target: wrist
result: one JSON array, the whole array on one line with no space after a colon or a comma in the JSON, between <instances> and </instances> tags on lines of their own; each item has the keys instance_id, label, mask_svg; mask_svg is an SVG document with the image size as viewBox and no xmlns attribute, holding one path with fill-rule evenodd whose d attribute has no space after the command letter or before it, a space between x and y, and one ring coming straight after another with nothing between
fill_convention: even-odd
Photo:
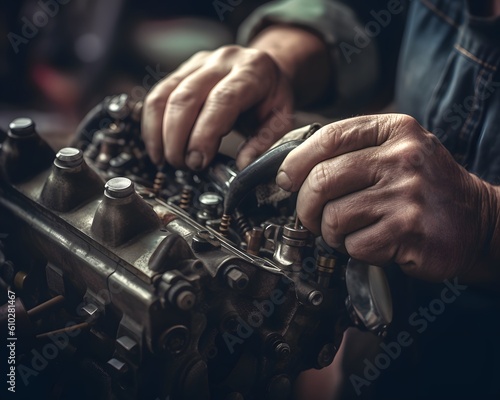
<instances>
[{"instance_id":1,"label":"wrist","mask_svg":"<svg viewBox=\"0 0 500 400\"><path fill-rule=\"evenodd\" d=\"M260 32L250 43L250 47L264 51L270 55L291 84L297 106L304 106L321 100L331 88L332 74L332 68L327 45L316 35L302 28L286 25L273 25Z\"/></svg>"},{"instance_id":2,"label":"wrist","mask_svg":"<svg viewBox=\"0 0 500 400\"><path fill-rule=\"evenodd\" d=\"M496 269L500 271L500 187L489 184L486 184L488 193L489 200L488 200L490 211L489 213L490 223L488 250L489 258Z\"/></svg>"},{"instance_id":3,"label":"wrist","mask_svg":"<svg viewBox=\"0 0 500 400\"><path fill-rule=\"evenodd\" d=\"M482 285L487 285L492 284L497 286L500 282L500 187L492 185L486 182L481 180L476 176L472 175L473 178L479 182L481 203L479 203L480 211L480 234L482 245L478 250L477 261L467 277L472 283L476 283Z\"/></svg>"}]
</instances>

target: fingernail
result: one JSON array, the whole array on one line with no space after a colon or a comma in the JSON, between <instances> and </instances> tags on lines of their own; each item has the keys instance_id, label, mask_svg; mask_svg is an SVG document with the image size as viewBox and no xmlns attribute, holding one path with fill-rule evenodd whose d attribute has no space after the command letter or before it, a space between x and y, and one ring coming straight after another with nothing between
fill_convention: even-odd
<instances>
[{"instance_id":1,"label":"fingernail","mask_svg":"<svg viewBox=\"0 0 500 400\"><path fill-rule=\"evenodd\" d=\"M197 171L201 169L203 165L203 156L200 152L196 151L192 151L190 152L189 152L186 158L186 165L191 169Z\"/></svg>"},{"instance_id":2,"label":"fingernail","mask_svg":"<svg viewBox=\"0 0 500 400\"><path fill-rule=\"evenodd\" d=\"M292 187L292 182L288 176L285 171L279 171L276 178L276 184L286 191L291 191Z\"/></svg>"}]
</instances>

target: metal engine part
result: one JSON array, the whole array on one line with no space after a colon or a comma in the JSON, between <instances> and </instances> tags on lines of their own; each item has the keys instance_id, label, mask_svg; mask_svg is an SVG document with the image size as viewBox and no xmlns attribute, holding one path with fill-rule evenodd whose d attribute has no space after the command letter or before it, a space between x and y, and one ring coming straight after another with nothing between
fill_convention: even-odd
<instances>
[{"instance_id":1,"label":"metal engine part","mask_svg":"<svg viewBox=\"0 0 500 400\"><path fill-rule=\"evenodd\" d=\"M292 396L293 382L301 371L330 365L347 327L364 321L360 314L366 307L371 328L381 334L390 321L386 298L382 314L373 310L381 301L370 301L370 284L358 283L359 267L355 275L354 294L348 293L345 280L348 258L328 247L295 221L293 198L261 206L250 194L228 220L222 218L223 204L232 180L238 175L231 159L220 157L205 171L196 175L166 166L159 170L149 161L140 138L140 104L131 104L126 95L107 98L82 122L76 144L55 154L36 133L34 123L27 118L15 120L1 144L0 221L0 283L4 292L15 299L16 366L18 393L52 399L288 399ZM0 313L0 326L7 327L7 302Z\"/></svg>"}]
</instances>

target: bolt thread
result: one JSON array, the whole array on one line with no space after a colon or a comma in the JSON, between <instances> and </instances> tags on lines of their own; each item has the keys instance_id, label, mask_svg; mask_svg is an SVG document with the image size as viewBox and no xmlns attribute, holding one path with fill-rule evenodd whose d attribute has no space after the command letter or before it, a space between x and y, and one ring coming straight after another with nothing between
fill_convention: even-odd
<instances>
[{"instance_id":1,"label":"bolt thread","mask_svg":"<svg viewBox=\"0 0 500 400\"><path fill-rule=\"evenodd\" d=\"M163 188L166 180L166 174L160 171L158 171L155 176L153 186L153 191L156 196L158 196Z\"/></svg>"},{"instance_id":2,"label":"bolt thread","mask_svg":"<svg viewBox=\"0 0 500 400\"><path fill-rule=\"evenodd\" d=\"M235 221L238 228L243 235L243 236L247 236L245 235L252 230L252 227L246 217L242 214L238 212L235 215Z\"/></svg>"},{"instance_id":3,"label":"bolt thread","mask_svg":"<svg viewBox=\"0 0 500 400\"><path fill-rule=\"evenodd\" d=\"M220 233L224 236L227 236L229 229L229 228L231 221L231 216L227 214L223 214L220 225L219 229Z\"/></svg>"},{"instance_id":4,"label":"bolt thread","mask_svg":"<svg viewBox=\"0 0 500 400\"><path fill-rule=\"evenodd\" d=\"M187 186L185 186L182 191L181 195L180 204L180 208L186 211L188 211L191 205L193 191L191 187Z\"/></svg>"}]
</instances>

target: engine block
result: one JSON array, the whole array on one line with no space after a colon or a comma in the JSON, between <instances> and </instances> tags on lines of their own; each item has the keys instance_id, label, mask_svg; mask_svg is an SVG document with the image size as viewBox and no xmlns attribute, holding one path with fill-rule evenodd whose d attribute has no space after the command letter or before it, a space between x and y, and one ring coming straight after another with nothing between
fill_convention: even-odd
<instances>
[{"instance_id":1,"label":"engine block","mask_svg":"<svg viewBox=\"0 0 500 400\"><path fill-rule=\"evenodd\" d=\"M231 159L220 155L205 172L197 173L175 170L168 165L158 169L149 161L140 138L140 104L131 104L125 95L108 98L83 121L74 145L55 152L38 136L33 122L26 117L14 121L2 141L0 164L2 175L0 190L1 239L0 282L5 292L16 294L17 376L19 393L57 399L288 399L292 395L293 383L300 372L312 368L323 368L332 362L346 327L355 324L383 333L389 317L373 322L373 316L361 313L361 303L374 303L369 297L354 305L346 284L347 257L327 247L320 238L314 238L294 217L294 198L272 200L264 204L250 191L229 218L223 214L223 205L238 174ZM2 310L2 326L6 325L6 304Z\"/></svg>"}]
</instances>

